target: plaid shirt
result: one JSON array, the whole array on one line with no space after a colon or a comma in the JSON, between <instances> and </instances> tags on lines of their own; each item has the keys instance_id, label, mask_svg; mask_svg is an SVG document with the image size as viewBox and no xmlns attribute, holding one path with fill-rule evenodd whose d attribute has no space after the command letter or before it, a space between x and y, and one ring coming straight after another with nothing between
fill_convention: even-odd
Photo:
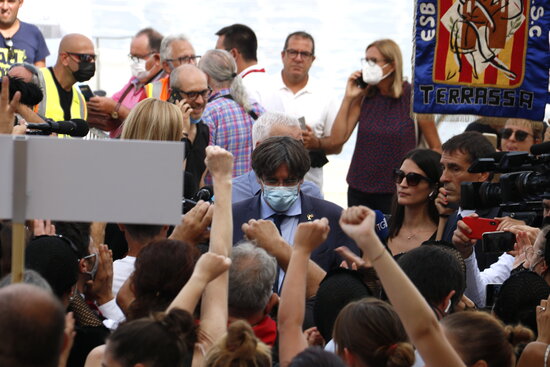
<instances>
[{"instance_id":1,"label":"plaid shirt","mask_svg":"<svg viewBox=\"0 0 550 367\"><path fill-rule=\"evenodd\" d=\"M203 122L207 124L210 130L210 145L216 145L221 147L232 153L234 157L234 162L233 177L239 176L247 172L251 169L251 154L253 149L252 138L252 127L254 120L238 103L230 99L220 96L230 94L230 89L222 89L211 96L202 117ZM255 101L252 105L252 110L259 116L266 110Z\"/></svg>"}]
</instances>

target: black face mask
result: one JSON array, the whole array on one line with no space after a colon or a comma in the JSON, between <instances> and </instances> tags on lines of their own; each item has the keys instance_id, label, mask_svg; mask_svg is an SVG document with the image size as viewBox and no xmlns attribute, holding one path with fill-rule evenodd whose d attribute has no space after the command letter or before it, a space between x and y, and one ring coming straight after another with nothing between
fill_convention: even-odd
<instances>
[{"instance_id":1,"label":"black face mask","mask_svg":"<svg viewBox=\"0 0 550 367\"><path fill-rule=\"evenodd\" d=\"M76 81L81 82L87 81L93 77L95 73L96 68L95 67L95 63L85 62L86 61L82 61L79 63L79 67L77 71L72 72L73 75L76 80Z\"/></svg>"}]
</instances>

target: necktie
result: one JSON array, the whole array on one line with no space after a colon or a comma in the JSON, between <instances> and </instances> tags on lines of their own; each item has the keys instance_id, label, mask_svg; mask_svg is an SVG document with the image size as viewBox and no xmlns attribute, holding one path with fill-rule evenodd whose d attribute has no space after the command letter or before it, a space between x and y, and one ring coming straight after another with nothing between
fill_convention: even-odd
<instances>
[{"instance_id":1,"label":"necktie","mask_svg":"<svg viewBox=\"0 0 550 367\"><path fill-rule=\"evenodd\" d=\"M282 237L281 225L283 221L286 217L286 215L282 214L275 214L271 217L273 218L273 222L281 235ZM279 282L280 268L278 265L277 270L277 272L275 282L273 286L273 292L279 294Z\"/></svg>"}]
</instances>

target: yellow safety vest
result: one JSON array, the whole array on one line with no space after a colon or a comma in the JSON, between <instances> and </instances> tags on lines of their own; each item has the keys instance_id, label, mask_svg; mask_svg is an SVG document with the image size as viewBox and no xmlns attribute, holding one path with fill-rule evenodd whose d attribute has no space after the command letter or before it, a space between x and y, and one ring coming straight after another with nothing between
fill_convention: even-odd
<instances>
[{"instance_id":1,"label":"yellow safety vest","mask_svg":"<svg viewBox=\"0 0 550 367\"><path fill-rule=\"evenodd\" d=\"M51 71L47 68L40 68L39 79L45 96L38 106L38 113L43 116L53 119L55 121L64 121L64 113L60 103L58 91ZM70 110L71 114L71 118L78 118L86 120L87 114L86 102L83 96L77 87L74 85L72 86L73 96Z\"/></svg>"},{"instance_id":2,"label":"yellow safety vest","mask_svg":"<svg viewBox=\"0 0 550 367\"><path fill-rule=\"evenodd\" d=\"M148 98L156 98L165 101L167 101L169 97L168 93L169 87L169 76L165 77L151 83L148 83L145 87L145 91Z\"/></svg>"}]
</instances>

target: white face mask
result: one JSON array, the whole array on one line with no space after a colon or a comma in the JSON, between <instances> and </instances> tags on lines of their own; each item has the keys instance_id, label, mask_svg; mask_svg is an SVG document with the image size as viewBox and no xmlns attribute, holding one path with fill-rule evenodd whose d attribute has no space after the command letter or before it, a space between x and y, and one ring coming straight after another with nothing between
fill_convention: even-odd
<instances>
[{"instance_id":1,"label":"white face mask","mask_svg":"<svg viewBox=\"0 0 550 367\"><path fill-rule=\"evenodd\" d=\"M137 62L132 62L131 65L131 69L132 75L136 78L140 80L147 78L149 72L147 71L146 66L146 60L142 59L141 59Z\"/></svg>"},{"instance_id":2,"label":"white face mask","mask_svg":"<svg viewBox=\"0 0 550 367\"><path fill-rule=\"evenodd\" d=\"M377 64L371 65L368 62L363 65L362 73L363 81L370 85L376 85L382 80L386 78L389 74L383 75L383 69L387 64L383 65L382 67Z\"/></svg>"}]
</instances>

